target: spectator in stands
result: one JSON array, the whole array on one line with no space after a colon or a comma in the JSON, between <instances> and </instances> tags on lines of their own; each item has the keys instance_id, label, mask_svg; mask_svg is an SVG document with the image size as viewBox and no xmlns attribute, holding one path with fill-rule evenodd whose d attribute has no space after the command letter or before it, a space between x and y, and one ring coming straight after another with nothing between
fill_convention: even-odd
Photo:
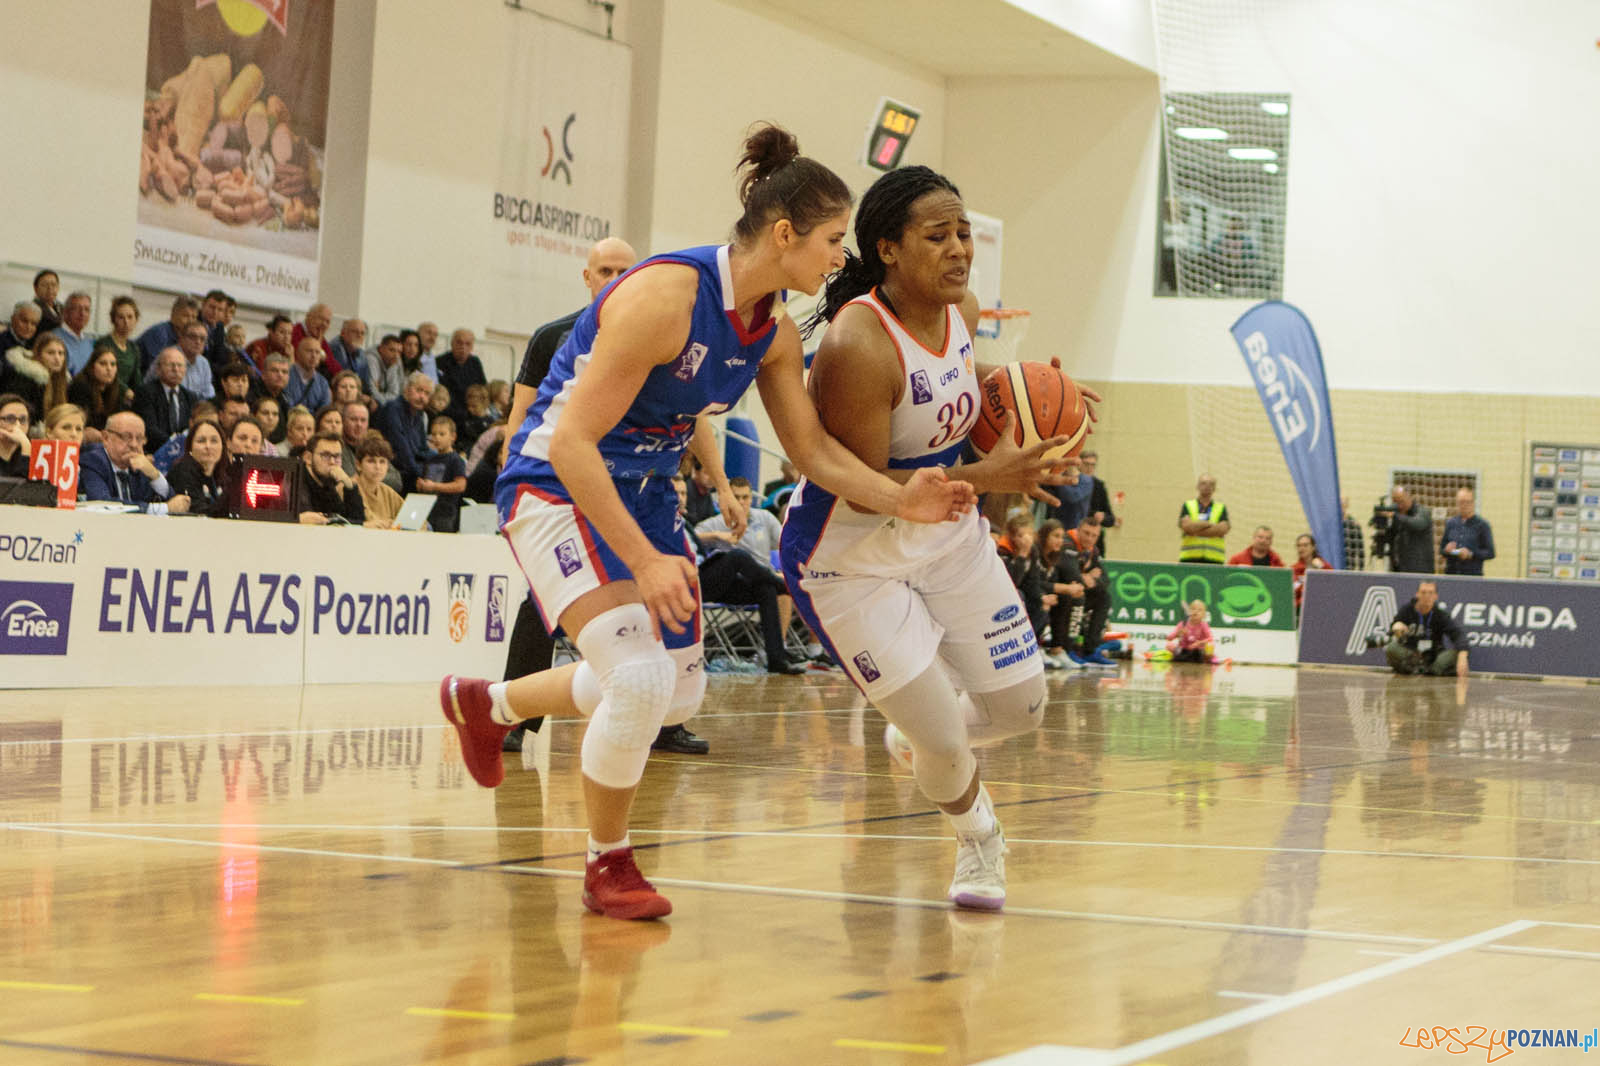
<instances>
[{"instance_id":1,"label":"spectator in stands","mask_svg":"<svg viewBox=\"0 0 1600 1066\"><path fill-rule=\"evenodd\" d=\"M1225 538L1231 527L1231 517L1225 504L1215 498L1216 479L1207 473L1197 480L1197 496L1187 501L1181 509L1178 524L1183 534L1179 562L1221 564L1226 559Z\"/></svg>"},{"instance_id":2,"label":"spectator in stands","mask_svg":"<svg viewBox=\"0 0 1600 1066\"><path fill-rule=\"evenodd\" d=\"M39 331L40 312L36 304L29 300L17 302L14 307L7 330L0 331L0 359L6 358L13 349L20 349L25 352L31 351L32 344ZM0 382L5 379L4 367L0 365Z\"/></svg>"},{"instance_id":3,"label":"spectator in stands","mask_svg":"<svg viewBox=\"0 0 1600 1066\"><path fill-rule=\"evenodd\" d=\"M227 451L230 458L261 454L274 454L263 450L267 447L260 423L254 417L241 417L227 434Z\"/></svg>"},{"instance_id":4,"label":"spectator in stands","mask_svg":"<svg viewBox=\"0 0 1600 1066\"><path fill-rule=\"evenodd\" d=\"M299 405L313 411L320 410L331 402L332 396L329 382L319 371L319 366L326 357L317 338L309 336L300 338L296 343L295 357L284 392L285 398L290 405Z\"/></svg>"},{"instance_id":5,"label":"spectator in stands","mask_svg":"<svg viewBox=\"0 0 1600 1066\"><path fill-rule=\"evenodd\" d=\"M1084 517L1077 528L1067 533L1071 549L1075 551L1080 579L1084 586L1083 620L1080 626L1078 655L1090 666L1115 667L1114 663L1098 650L1101 642L1110 607L1109 587L1098 550L1098 543L1101 527L1093 512Z\"/></svg>"},{"instance_id":6,"label":"spectator in stands","mask_svg":"<svg viewBox=\"0 0 1600 1066\"><path fill-rule=\"evenodd\" d=\"M190 500L190 513L216 517L222 517L226 506L222 480L225 468L222 430L216 421L199 419L188 431L183 454L173 466L168 478L173 491L188 496Z\"/></svg>"},{"instance_id":7,"label":"spectator in stands","mask_svg":"<svg viewBox=\"0 0 1600 1066\"><path fill-rule=\"evenodd\" d=\"M140 352L131 335L139 320L139 306L131 296L116 296L112 301L110 314L112 331L96 340L96 348L114 351L118 368L118 380L130 397L133 389L140 379Z\"/></svg>"},{"instance_id":8,"label":"spectator in stands","mask_svg":"<svg viewBox=\"0 0 1600 1066\"><path fill-rule=\"evenodd\" d=\"M1415 598L1396 613L1390 629L1390 638L1385 647L1386 660L1396 673L1407 674L1420 673L1441 676L1453 673L1458 677L1466 677L1469 671L1467 638L1460 625L1438 601L1437 585L1432 579L1419 582Z\"/></svg>"},{"instance_id":9,"label":"spectator in stands","mask_svg":"<svg viewBox=\"0 0 1600 1066\"><path fill-rule=\"evenodd\" d=\"M183 327L179 332L177 347L186 360L185 374L181 384L200 399L212 400L215 396L214 374L211 362L205 355L208 334L205 326L200 321L194 321ZM153 364L145 374L144 379L147 383L157 376Z\"/></svg>"},{"instance_id":10,"label":"spectator in stands","mask_svg":"<svg viewBox=\"0 0 1600 1066\"><path fill-rule=\"evenodd\" d=\"M428 425L425 412L435 384L424 374L417 372L408 377L401 397L380 407L374 419L374 425L390 444L395 453L393 463L401 475L404 493L414 492L419 458L427 449Z\"/></svg>"},{"instance_id":11,"label":"spectator in stands","mask_svg":"<svg viewBox=\"0 0 1600 1066\"><path fill-rule=\"evenodd\" d=\"M436 385L433 389L429 399L427 411L430 419L434 416L447 414L450 407L451 398L448 389L442 385Z\"/></svg>"},{"instance_id":12,"label":"spectator in stands","mask_svg":"<svg viewBox=\"0 0 1600 1066\"><path fill-rule=\"evenodd\" d=\"M63 309L57 298L60 286L59 277L55 271L45 268L36 274L33 281L34 298L33 302L40 312L39 330L51 333L63 323Z\"/></svg>"},{"instance_id":13,"label":"spectator in stands","mask_svg":"<svg viewBox=\"0 0 1600 1066\"><path fill-rule=\"evenodd\" d=\"M496 422L507 418L512 395L512 385L504 379L494 379L488 384L489 404L489 412Z\"/></svg>"},{"instance_id":14,"label":"spectator in stands","mask_svg":"<svg viewBox=\"0 0 1600 1066\"><path fill-rule=\"evenodd\" d=\"M136 413L123 411L109 417L102 442L84 446L80 456L80 494L87 500L115 501L135 506L140 512L152 514L181 514L187 512L190 502L187 496L173 492L165 476L158 470L144 450L146 438L143 420Z\"/></svg>"},{"instance_id":15,"label":"spectator in stands","mask_svg":"<svg viewBox=\"0 0 1600 1066\"><path fill-rule=\"evenodd\" d=\"M403 504L403 498L387 483L393 450L380 434L371 433L362 440L357 449L358 472L355 480L363 501L367 517L365 525L376 528L391 528Z\"/></svg>"},{"instance_id":16,"label":"spectator in stands","mask_svg":"<svg viewBox=\"0 0 1600 1066\"><path fill-rule=\"evenodd\" d=\"M384 337L375 351L369 351L364 356L369 394L377 406L400 398L404 388L405 372L402 366L401 343L399 336L390 333Z\"/></svg>"},{"instance_id":17,"label":"spectator in stands","mask_svg":"<svg viewBox=\"0 0 1600 1066\"><path fill-rule=\"evenodd\" d=\"M235 360L225 364L217 371L216 392L214 399L220 407L226 400L233 399L244 402L248 409L251 387L253 379L248 365L242 360Z\"/></svg>"},{"instance_id":18,"label":"spectator in stands","mask_svg":"<svg viewBox=\"0 0 1600 1066\"><path fill-rule=\"evenodd\" d=\"M161 353L153 366L154 378L136 389L133 409L148 430L150 446L156 450L170 437L186 428L198 397L183 385L188 363L183 350L172 346Z\"/></svg>"},{"instance_id":19,"label":"spectator in stands","mask_svg":"<svg viewBox=\"0 0 1600 1066\"><path fill-rule=\"evenodd\" d=\"M1476 513L1474 492L1469 488L1463 487L1457 491L1457 512L1446 520L1440 546L1440 554L1445 559L1445 574L1482 575L1484 562L1495 557L1492 530L1488 522Z\"/></svg>"},{"instance_id":20,"label":"spectator in stands","mask_svg":"<svg viewBox=\"0 0 1600 1066\"><path fill-rule=\"evenodd\" d=\"M188 435L193 426L202 421L211 421L215 422L219 420L219 409L210 401L201 400L197 402L191 410L188 422L182 431L172 435L158 448L151 453L152 462L160 472L170 476L171 470L182 457L187 448Z\"/></svg>"},{"instance_id":21,"label":"spectator in stands","mask_svg":"<svg viewBox=\"0 0 1600 1066\"><path fill-rule=\"evenodd\" d=\"M421 352L419 336L415 330L402 330L399 335L401 343L402 372L406 375L420 372L427 373L422 370Z\"/></svg>"},{"instance_id":22,"label":"spectator in stands","mask_svg":"<svg viewBox=\"0 0 1600 1066\"><path fill-rule=\"evenodd\" d=\"M1076 483L1050 487L1051 491L1060 502L1048 510L1050 516L1061 522L1065 529L1075 529L1082 518L1092 510L1091 504L1095 481L1091 476L1085 476L1080 466L1080 473Z\"/></svg>"},{"instance_id":23,"label":"spectator in stands","mask_svg":"<svg viewBox=\"0 0 1600 1066\"><path fill-rule=\"evenodd\" d=\"M83 369L94 349L96 337L87 331L91 316L91 297L87 292L75 291L68 296L62 311L61 322L52 332L62 339L67 352L67 368L70 377Z\"/></svg>"},{"instance_id":24,"label":"spectator in stands","mask_svg":"<svg viewBox=\"0 0 1600 1066\"><path fill-rule=\"evenodd\" d=\"M219 369L229 360L227 337L228 294L218 289L213 289L206 294L200 303L197 321L206 328L206 338L203 350L204 357L214 370Z\"/></svg>"},{"instance_id":25,"label":"spectator in stands","mask_svg":"<svg viewBox=\"0 0 1600 1066\"><path fill-rule=\"evenodd\" d=\"M457 439L457 450L465 454L472 450L480 436L496 422L489 414L489 393L486 385L473 384L467 387L465 401L465 410L459 421L459 431Z\"/></svg>"},{"instance_id":26,"label":"spectator in stands","mask_svg":"<svg viewBox=\"0 0 1600 1066\"><path fill-rule=\"evenodd\" d=\"M308 309L303 323L295 325L291 337L292 348L297 354L297 363L302 340L308 337L316 341L318 352L315 362L310 365L312 369L320 368L325 361L331 360L332 350L326 334L332 320L331 310L327 304L319 302L313 305Z\"/></svg>"},{"instance_id":27,"label":"spectator in stands","mask_svg":"<svg viewBox=\"0 0 1600 1066\"><path fill-rule=\"evenodd\" d=\"M360 491L340 467L340 440L337 434L323 433L315 436L301 454L304 465L299 520L302 524L325 525L340 519L349 524L362 525L366 519L365 510Z\"/></svg>"},{"instance_id":28,"label":"spectator in stands","mask_svg":"<svg viewBox=\"0 0 1600 1066\"><path fill-rule=\"evenodd\" d=\"M415 484L417 492L433 494L438 497L430 512L428 524L433 531L453 533L459 531L459 515L462 497L466 489L466 471L464 458L454 450L455 428L453 420L448 415L437 415L431 420L428 438L429 450L418 457L418 473Z\"/></svg>"},{"instance_id":29,"label":"spectator in stands","mask_svg":"<svg viewBox=\"0 0 1600 1066\"><path fill-rule=\"evenodd\" d=\"M1302 605L1307 571L1311 569L1329 569L1329 565L1319 554L1315 539L1310 533L1301 533L1295 543L1297 558L1292 567L1295 611L1299 611Z\"/></svg>"},{"instance_id":30,"label":"spectator in stands","mask_svg":"<svg viewBox=\"0 0 1600 1066\"><path fill-rule=\"evenodd\" d=\"M437 366L440 356L434 352L439 332L437 325L432 322L422 322L416 330L418 350L419 369L437 384L439 379Z\"/></svg>"},{"instance_id":31,"label":"spectator in stands","mask_svg":"<svg viewBox=\"0 0 1600 1066\"><path fill-rule=\"evenodd\" d=\"M315 412L315 434L332 433L337 436L342 436L343 428L343 419L340 407L336 404L330 404Z\"/></svg>"},{"instance_id":32,"label":"spectator in stands","mask_svg":"<svg viewBox=\"0 0 1600 1066\"><path fill-rule=\"evenodd\" d=\"M1038 528L1036 548L1043 573L1044 593L1054 596L1054 603L1049 606L1049 629L1048 646L1041 637L1040 644L1048 668L1060 669L1088 665L1076 653L1074 646L1074 631L1082 620L1085 588L1078 569L1077 552L1067 550L1068 540L1065 529L1057 519L1046 519Z\"/></svg>"},{"instance_id":33,"label":"spectator in stands","mask_svg":"<svg viewBox=\"0 0 1600 1066\"><path fill-rule=\"evenodd\" d=\"M1111 505L1111 495L1104 480L1095 474L1099 457L1097 451L1089 450L1080 454L1079 481L1087 479L1092 481L1090 500L1090 511L1096 514L1100 519L1102 531L1098 543L1098 549L1103 560L1107 554L1107 545L1106 530L1120 526L1122 521L1114 512Z\"/></svg>"},{"instance_id":34,"label":"spectator in stands","mask_svg":"<svg viewBox=\"0 0 1600 1066\"><path fill-rule=\"evenodd\" d=\"M799 477L798 470L786 456L780 459L780 473L778 477L769 481L763 486L762 495L765 507L777 514L781 506L781 502L775 499L782 490L792 490L797 485Z\"/></svg>"},{"instance_id":35,"label":"spectator in stands","mask_svg":"<svg viewBox=\"0 0 1600 1066\"><path fill-rule=\"evenodd\" d=\"M1391 570L1395 572L1433 573L1436 555L1431 510L1419 502L1408 487L1396 485L1391 492L1394 509L1392 520Z\"/></svg>"},{"instance_id":36,"label":"spectator in stands","mask_svg":"<svg viewBox=\"0 0 1600 1066\"><path fill-rule=\"evenodd\" d=\"M369 415L365 402L357 401L337 404L341 419L341 428L340 432L342 447L341 468L352 477L356 477L358 473L358 454L360 446L369 430Z\"/></svg>"},{"instance_id":37,"label":"spectator in stands","mask_svg":"<svg viewBox=\"0 0 1600 1066\"><path fill-rule=\"evenodd\" d=\"M244 326L240 323L230 323L224 328L225 353L224 364L236 361L243 361L247 358L245 354L246 334Z\"/></svg>"},{"instance_id":38,"label":"spectator in stands","mask_svg":"<svg viewBox=\"0 0 1600 1066\"><path fill-rule=\"evenodd\" d=\"M1342 517L1345 564L1346 569L1355 570L1364 570L1366 561L1365 542L1361 524L1350 514L1349 496L1342 496L1340 501Z\"/></svg>"},{"instance_id":39,"label":"spectator in stands","mask_svg":"<svg viewBox=\"0 0 1600 1066\"><path fill-rule=\"evenodd\" d=\"M292 405L287 395L287 388L292 372L292 364L290 359L280 353L273 352L267 356L265 365L260 379L253 383L252 403L264 396L277 400L281 414L285 414ZM279 435L273 439L281 443L283 426L280 426Z\"/></svg>"},{"instance_id":40,"label":"spectator in stands","mask_svg":"<svg viewBox=\"0 0 1600 1066\"><path fill-rule=\"evenodd\" d=\"M66 347L58 335L40 330L34 334L31 352L15 347L5 354L5 372L0 388L21 396L29 405L32 419L38 422L48 410L59 404L67 402L70 380L66 370Z\"/></svg>"},{"instance_id":41,"label":"spectator in stands","mask_svg":"<svg viewBox=\"0 0 1600 1066\"><path fill-rule=\"evenodd\" d=\"M119 365L114 349L102 347L96 350L89 361L69 383L68 400L85 411L90 442L98 440L109 416L131 406L132 393L123 386L118 377Z\"/></svg>"},{"instance_id":42,"label":"spectator in stands","mask_svg":"<svg viewBox=\"0 0 1600 1066\"><path fill-rule=\"evenodd\" d=\"M466 416L466 389L472 385L487 385L487 378L481 362L474 353L475 335L470 329L458 328L451 335L449 352L437 365L439 384L449 391L449 405L445 412L458 423Z\"/></svg>"},{"instance_id":43,"label":"spectator in stands","mask_svg":"<svg viewBox=\"0 0 1600 1066\"><path fill-rule=\"evenodd\" d=\"M722 513L715 514L697 524L695 530L702 542L714 540L747 553L761 566L778 574L772 563L773 554L778 549L782 528L781 523L770 512L752 508L753 490L749 480L743 477L729 478L729 485L735 498L747 514L747 523L744 535L736 540L732 538ZM783 632L787 633L792 619L793 603L789 595L785 592L778 595L779 622Z\"/></svg>"},{"instance_id":44,"label":"spectator in stands","mask_svg":"<svg viewBox=\"0 0 1600 1066\"><path fill-rule=\"evenodd\" d=\"M330 387L332 403L342 409L347 404L353 402L366 402L361 379L353 371L340 371L332 380Z\"/></svg>"},{"instance_id":45,"label":"spectator in stands","mask_svg":"<svg viewBox=\"0 0 1600 1066\"><path fill-rule=\"evenodd\" d=\"M1041 641L1048 619L1047 610L1058 602L1055 594L1046 592L1045 571L1039 556L1035 551L1036 534L1030 510L1018 507L1007 514L1004 531L997 543L997 549L1008 574L1016 587L1037 640ZM1060 668L1060 663L1053 663L1051 668Z\"/></svg>"},{"instance_id":46,"label":"spectator in stands","mask_svg":"<svg viewBox=\"0 0 1600 1066\"><path fill-rule=\"evenodd\" d=\"M1284 561L1272 548L1274 536L1271 528L1261 524L1255 528L1250 545L1227 560L1227 565L1236 566L1285 567Z\"/></svg>"},{"instance_id":47,"label":"spectator in stands","mask_svg":"<svg viewBox=\"0 0 1600 1066\"><path fill-rule=\"evenodd\" d=\"M467 497L479 503L492 503L495 480L503 465L504 446L509 434L509 425L502 418L482 433L473 445L466 458L468 482Z\"/></svg>"},{"instance_id":48,"label":"spectator in stands","mask_svg":"<svg viewBox=\"0 0 1600 1066\"><path fill-rule=\"evenodd\" d=\"M1214 635L1208 624L1208 609L1205 601L1197 599L1188 603L1186 608L1187 618L1173 629L1165 643L1165 650L1172 661L1187 662L1212 663L1214 656Z\"/></svg>"},{"instance_id":49,"label":"spectator in stands","mask_svg":"<svg viewBox=\"0 0 1600 1066\"><path fill-rule=\"evenodd\" d=\"M32 418L28 403L15 393L0 394L0 477L27 478L31 453L31 441L29 435Z\"/></svg>"},{"instance_id":50,"label":"spectator in stands","mask_svg":"<svg viewBox=\"0 0 1600 1066\"><path fill-rule=\"evenodd\" d=\"M255 400L251 410L265 441L266 446L271 449L263 454L282 455L276 444L270 438L278 431L281 420L281 406L278 400L270 396L261 396Z\"/></svg>"},{"instance_id":51,"label":"spectator in stands","mask_svg":"<svg viewBox=\"0 0 1600 1066\"><path fill-rule=\"evenodd\" d=\"M686 480L687 496L685 513L690 525L696 525L717 513L714 480L691 453L685 452L685 459L689 466L689 472Z\"/></svg>"},{"instance_id":52,"label":"spectator in stands","mask_svg":"<svg viewBox=\"0 0 1600 1066\"><path fill-rule=\"evenodd\" d=\"M44 424L44 439L83 444L86 432L85 412L75 404L67 403L56 406L47 413Z\"/></svg>"},{"instance_id":53,"label":"spectator in stands","mask_svg":"<svg viewBox=\"0 0 1600 1066\"><path fill-rule=\"evenodd\" d=\"M218 409L216 417L225 437L234 425L242 418L249 417L251 413L251 407L245 400L234 398L229 398L224 400ZM268 454L277 454L274 449ZM198 405L196 410L200 409Z\"/></svg>"},{"instance_id":54,"label":"spectator in stands","mask_svg":"<svg viewBox=\"0 0 1600 1066\"><path fill-rule=\"evenodd\" d=\"M180 295L174 299L168 321L156 324L139 336L138 344L142 354L138 377L142 378L163 350L178 345L183 329L198 319L199 303L190 296Z\"/></svg>"},{"instance_id":55,"label":"spectator in stands","mask_svg":"<svg viewBox=\"0 0 1600 1066\"><path fill-rule=\"evenodd\" d=\"M324 374L331 379L336 379L341 372L349 372L355 375L360 391L366 391L366 353L364 349L367 327L362 319L353 317L345 320L338 336L329 345L331 354L323 369Z\"/></svg>"},{"instance_id":56,"label":"spectator in stands","mask_svg":"<svg viewBox=\"0 0 1600 1066\"><path fill-rule=\"evenodd\" d=\"M272 317L268 324L266 335L257 339L246 346L245 352L255 364L258 372L265 374L268 356L274 353L282 354L287 361L292 361L294 346L293 336L294 324L287 316L279 314Z\"/></svg>"},{"instance_id":57,"label":"spectator in stands","mask_svg":"<svg viewBox=\"0 0 1600 1066\"><path fill-rule=\"evenodd\" d=\"M289 408L283 419L286 434L279 449L284 457L292 457L308 446L315 433L315 419L311 412L302 406L296 405Z\"/></svg>"}]
</instances>

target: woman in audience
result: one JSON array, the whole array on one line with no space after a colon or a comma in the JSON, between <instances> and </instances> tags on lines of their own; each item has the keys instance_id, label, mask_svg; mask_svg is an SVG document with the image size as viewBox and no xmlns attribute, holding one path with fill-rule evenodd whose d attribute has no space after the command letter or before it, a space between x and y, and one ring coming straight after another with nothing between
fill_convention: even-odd
<instances>
[{"instance_id":1,"label":"woman in audience","mask_svg":"<svg viewBox=\"0 0 1600 1066\"><path fill-rule=\"evenodd\" d=\"M344 370L335 375L331 382L332 406L341 410L348 403L365 402L359 376L352 371Z\"/></svg>"},{"instance_id":2,"label":"woman in audience","mask_svg":"<svg viewBox=\"0 0 1600 1066\"><path fill-rule=\"evenodd\" d=\"M296 405L290 408L285 418L286 422L285 440L280 444L280 452L284 457L297 455L299 450L304 448L315 432L315 421L309 410L302 406Z\"/></svg>"},{"instance_id":3,"label":"woman in audience","mask_svg":"<svg viewBox=\"0 0 1600 1066\"><path fill-rule=\"evenodd\" d=\"M392 447L379 433L369 432L357 449L357 471L356 484L361 494L366 512L365 526L375 528L391 528L403 504L401 496L384 482L394 453Z\"/></svg>"},{"instance_id":4,"label":"woman in audience","mask_svg":"<svg viewBox=\"0 0 1600 1066\"><path fill-rule=\"evenodd\" d=\"M315 417L315 433L329 432L341 437L343 433L343 420L340 404L336 402L317 410Z\"/></svg>"},{"instance_id":5,"label":"woman in audience","mask_svg":"<svg viewBox=\"0 0 1600 1066\"><path fill-rule=\"evenodd\" d=\"M99 441L108 416L129 408L130 393L119 380L118 356L113 349L104 347L96 350L88 362L70 382L68 390L69 402L82 408L86 419L86 436L90 442Z\"/></svg>"},{"instance_id":6,"label":"woman in audience","mask_svg":"<svg viewBox=\"0 0 1600 1066\"><path fill-rule=\"evenodd\" d=\"M44 424L44 438L53 440L81 444L85 442L86 424L86 414L80 407L71 403L56 405L47 413Z\"/></svg>"},{"instance_id":7,"label":"woman in audience","mask_svg":"<svg viewBox=\"0 0 1600 1066\"><path fill-rule=\"evenodd\" d=\"M173 492L185 494L190 498L190 513L220 518L226 505L223 482L225 470L223 440L220 427L216 421L208 419L193 424L188 432L183 456L175 463L168 477Z\"/></svg>"},{"instance_id":8,"label":"woman in audience","mask_svg":"<svg viewBox=\"0 0 1600 1066\"><path fill-rule=\"evenodd\" d=\"M37 421L49 409L68 401L69 379L66 370L67 355L65 345L58 335L41 331L34 336L30 352L16 347L6 353L6 388L20 396L29 406L32 418Z\"/></svg>"},{"instance_id":9,"label":"woman in audience","mask_svg":"<svg viewBox=\"0 0 1600 1066\"><path fill-rule=\"evenodd\" d=\"M123 295L112 299L110 314L112 331L97 340L95 347L111 351L115 356L117 367L117 380L126 392L123 403L131 405L131 392L137 381L141 354L132 335L140 316L138 306L132 297Z\"/></svg>"},{"instance_id":10,"label":"woman in audience","mask_svg":"<svg viewBox=\"0 0 1600 1066\"><path fill-rule=\"evenodd\" d=\"M1302 533L1296 540L1296 560L1292 566L1294 605L1297 617L1302 607L1307 570L1312 569L1329 569L1329 564L1320 556L1315 539L1310 533Z\"/></svg>"},{"instance_id":11,"label":"woman in audience","mask_svg":"<svg viewBox=\"0 0 1600 1066\"><path fill-rule=\"evenodd\" d=\"M31 422L31 413L27 403L22 397L14 393L0 394L0 476L27 478L31 449L31 444L28 433Z\"/></svg>"},{"instance_id":12,"label":"woman in audience","mask_svg":"<svg viewBox=\"0 0 1600 1066\"><path fill-rule=\"evenodd\" d=\"M239 419L231 429L227 442L227 453L230 458L261 454L269 454L262 451L264 436L261 425L254 417L244 417Z\"/></svg>"},{"instance_id":13,"label":"woman in audience","mask_svg":"<svg viewBox=\"0 0 1600 1066\"><path fill-rule=\"evenodd\" d=\"M272 443L270 439L277 427L281 418L281 408L278 400L269 396L261 396L256 400L252 414L263 432L263 443L260 454L281 456L287 453L279 445Z\"/></svg>"}]
</instances>

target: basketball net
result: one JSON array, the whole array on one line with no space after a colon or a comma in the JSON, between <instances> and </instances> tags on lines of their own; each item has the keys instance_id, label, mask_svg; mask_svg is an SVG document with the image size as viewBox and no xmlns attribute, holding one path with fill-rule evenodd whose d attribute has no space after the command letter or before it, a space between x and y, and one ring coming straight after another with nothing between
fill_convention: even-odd
<instances>
[{"instance_id":1,"label":"basketball net","mask_svg":"<svg viewBox=\"0 0 1600 1066\"><path fill-rule=\"evenodd\" d=\"M974 341L977 362L985 364L1004 364L1018 361L1021 357L1020 347L1026 335L1031 318L1030 311L1017 308L984 308L979 311L979 326Z\"/></svg>"}]
</instances>

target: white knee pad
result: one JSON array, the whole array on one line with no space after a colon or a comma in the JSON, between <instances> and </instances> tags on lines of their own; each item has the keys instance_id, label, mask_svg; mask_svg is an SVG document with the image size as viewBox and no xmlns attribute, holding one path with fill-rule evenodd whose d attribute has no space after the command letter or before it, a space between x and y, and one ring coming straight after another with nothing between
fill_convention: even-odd
<instances>
[{"instance_id":1,"label":"white knee pad","mask_svg":"<svg viewBox=\"0 0 1600 1066\"><path fill-rule=\"evenodd\" d=\"M1046 684L1042 673L1011 686L991 692L962 696L963 711L970 743L976 747L987 746L1035 730L1042 720L1046 696Z\"/></svg>"},{"instance_id":2,"label":"white knee pad","mask_svg":"<svg viewBox=\"0 0 1600 1066\"><path fill-rule=\"evenodd\" d=\"M648 610L641 604L626 604L595 617L578 636L577 644L598 682L604 697L594 711L581 748L583 772L599 784L612 788L629 788L639 782L650 748L671 705L678 667L654 634Z\"/></svg>"},{"instance_id":3,"label":"white knee pad","mask_svg":"<svg viewBox=\"0 0 1600 1066\"><path fill-rule=\"evenodd\" d=\"M604 693L598 677L586 659L579 663L572 680L571 696L580 713L586 718L591 717L603 699Z\"/></svg>"},{"instance_id":4,"label":"white knee pad","mask_svg":"<svg viewBox=\"0 0 1600 1066\"><path fill-rule=\"evenodd\" d=\"M707 684L703 646L698 642L690 647L669 650L677 669L675 690L667 716L663 724L669 726L681 724L693 716L702 704Z\"/></svg>"}]
</instances>

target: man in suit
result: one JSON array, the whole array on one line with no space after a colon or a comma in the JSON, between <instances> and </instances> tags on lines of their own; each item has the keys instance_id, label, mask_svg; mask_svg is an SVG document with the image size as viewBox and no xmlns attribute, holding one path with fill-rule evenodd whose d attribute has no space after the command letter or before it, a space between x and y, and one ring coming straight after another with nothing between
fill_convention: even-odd
<instances>
[{"instance_id":1,"label":"man in suit","mask_svg":"<svg viewBox=\"0 0 1600 1066\"><path fill-rule=\"evenodd\" d=\"M176 347L169 347L160 353L155 364L155 378L141 385L135 392L133 410L142 421L141 429L149 433L149 443L152 449L159 449L172 435L185 431L197 396L182 385L189 364L183 351Z\"/></svg>"},{"instance_id":2,"label":"man in suit","mask_svg":"<svg viewBox=\"0 0 1600 1066\"><path fill-rule=\"evenodd\" d=\"M80 458L80 488L86 500L107 500L136 505L141 512L152 514L181 514L189 512L189 497L182 494L173 495L165 477L155 466L144 450L146 440L144 423L140 416L131 411L116 412L108 418L102 442L85 445Z\"/></svg>"}]
</instances>

